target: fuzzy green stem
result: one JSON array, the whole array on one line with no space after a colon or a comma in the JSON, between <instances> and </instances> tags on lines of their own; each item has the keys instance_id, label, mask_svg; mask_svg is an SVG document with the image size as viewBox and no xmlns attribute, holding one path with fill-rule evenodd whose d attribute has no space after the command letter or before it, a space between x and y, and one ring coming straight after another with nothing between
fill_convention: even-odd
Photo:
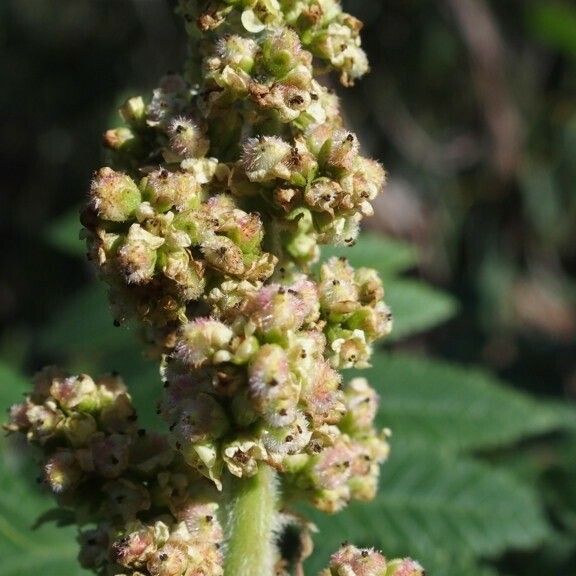
<instances>
[{"instance_id":1,"label":"fuzzy green stem","mask_svg":"<svg viewBox=\"0 0 576 576\"><path fill-rule=\"evenodd\" d=\"M276 475L273 469L268 466L261 464L257 475L247 479L235 479L230 487L230 497L227 524L227 550L225 564L225 576L273 576L275 558L274 525L277 512L277 496Z\"/></svg>"}]
</instances>

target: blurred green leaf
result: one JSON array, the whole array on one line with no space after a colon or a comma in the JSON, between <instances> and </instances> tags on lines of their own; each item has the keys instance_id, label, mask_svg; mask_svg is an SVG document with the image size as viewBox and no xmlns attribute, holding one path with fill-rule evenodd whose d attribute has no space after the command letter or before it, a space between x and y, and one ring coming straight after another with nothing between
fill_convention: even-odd
<instances>
[{"instance_id":1,"label":"blurred green leaf","mask_svg":"<svg viewBox=\"0 0 576 576\"><path fill-rule=\"evenodd\" d=\"M404 272L415 266L417 262L417 253L415 248L409 244L391 239L372 233L362 233L353 247L335 246L322 246L322 260L335 256L345 256L354 267L370 267L376 269L384 279Z\"/></svg>"},{"instance_id":2,"label":"blurred green leaf","mask_svg":"<svg viewBox=\"0 0 576 576\"><path fill-rule=\"evenodd\" d=\"M0 414L5 414L7 408L14 403L19 401L22 393L28 389L29 383L26 377L21 374L16 370L4 362L0 361Z\"/></svg>"},{"instance_id":3,"label":"blurred green leaf","mask_svg":"<svg viewBox=\"0 0 576 576\"><path fill-rule=\"evenodd\" d=\"M553 48L561 51L569 55L576 56L576 9L573 4L566 2L557 2L533 2L528 5L527 14L528 25L531 31L536 38Z\"/></svg>"},{"instance_id":4,"label":"blurred green leaf","mask_svg":"<svg viewBox=\"0 0 576 576\"><path fill-rule=\"evenodd\" d=\"M385 300L392 310L394 317L394 328L387 341L394 341L433 328L451 318L456 312L458 307L455 299L447 294L431 287L423 282L413 280L397 279L392 279L385 283Z\"/></svg>"},{"instance_id":5,"label":"blurred green leaf","mask_svg":"<svg viewBox=\"0 0 576 576\"><path fill-rule=\"evenodd\" d=\"M390 427L393 432L393 444L398 444L399 451L405 446L427 446L445 450L491 448L515 442L525 437L573 425L576 420L576 410L550 404L509 388L487 373L447 363L405 355L376 354L373 360L373 366L366 375L381 394L381 405L378 420L380 425Z\"/></svg>"},{"instance_id":6,"label":"blurred green leaf","mask_svg":"<svg viewBox=\"0 0 576 576\"><path fill-rule=\"evenodd\" d=\"M79 218L79 210L77 209L66 213L55 219L50 224L44 231L43 236L50 245L59 250L72 256L83 257L86 251L85 244L79 237L80 231L82 227Z\"/></svg>"},{"instance_id":7,"label":"blurred green leaf","mask_svg":"<svg viewBox=\"0 0 576 576\"><path fill-rule=\"evenodd\" d=\"M345 540L364 546L373 546L384 551L388 556L411 556L416 558L435 576L453 576L491 574L473 563L474 557L494 557L510 548L525 549L537 545L547 535L548 530L535 493L512 477L487 465L426 449L413 451L397 450L382 470L381 488L375 500L367 505L355 504L333 518L314 512L314 521L320 529L317 552L311 563L314 569L326 564L328 556Z\"/></svg>"},{"instance_id":8,"label":"blurred green leaf","mask_svg":"<svg viewBox=\"0 0 576 576\"><path fill-rule=\"evenodd\" d=\"M134 336L128 329L114 327L104 287L98 283L93 283L68 300L61 308L57 310L52 319L40 333L40 344L44 350L55 353L81 354L96 351L100 352L123 349L131 346Z\"/></svg>"},{"instance_id":9,"label":"blurred green leaf","mask_svg":"<svg viewBox=\"0 0 576 576\"><path fill-rule=\"evenodd\" d=\"M71 528L60 528L52 524L45 524L36 529L32 529L38 518L54 506L53 499L40 493L38 487L32 487L28 472L23 472L23 463L27 458L21 454L22 447L14 444L4 436L0 440L0 573L4 576L63 576L79 576L88 573L79 568L76 558L78 547L75 541L76 530Z\"/></svg>"}]
</instances>

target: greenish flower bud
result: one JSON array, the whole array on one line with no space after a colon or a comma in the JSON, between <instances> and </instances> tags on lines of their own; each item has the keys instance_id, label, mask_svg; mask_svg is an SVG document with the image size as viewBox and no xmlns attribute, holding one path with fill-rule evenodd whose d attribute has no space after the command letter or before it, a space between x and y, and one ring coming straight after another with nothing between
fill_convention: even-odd
<instances>
[{"instance_id":1,"label":"greenish flower bud","mask_svg":"<svg viewBox=\"0 0 576 576\"><path fill-rule=\"evenodd\" d=\"M419 563L409 558L397 559L389 562L387 570L383 576L425 576L425 571Z\"/></svg>"},{"instance_id":2,"label":"greenish flower bud","mask_svg":"<svg viewBox=\"0 0 576 576\"><path fill-rule=\"evenodd\" d=\"M306 382L302 396L302 400L311 419L317 425L325 423L332 424L337 423L345 412L345 408L343 400L343 394L341 390L341 376L323 358L315 362L304 381Z\"/></svg>"},{"instance_id":3,"label":"greenish flower bud","mask_svg":"<svg viewBox=\"0 0 576 576\"><path fill-rule=\"evenodd\" d=\"M168 542L151 556L147 563L147 569L152 576L180 576L186 572L188 567L188 559L186 547L182 544Z\"/></svg>"},{"instance_id":4,"label":"greenish flower bud","mask_svg":"<svg viewBox=\"0 0 576 576\"><path fill-rule=\"evenodd\" d=\"M271 456L278 455L294 454L303 450L309 442L312 436L307 419L302 412L297 411L294 420L290 425L279 428L267 428L263 436L263 445Z\"/></svg>"},{"instance_id":5,"label":"greenish flower bud","mask_svg":"<svg viewBox=\"0 0 576 576\"><path fill-rule=\"evenodd\" d=\"M60 434L61 429L61 425L64 420L64 415L56 406L55 401L49 400L43 405L28 405L26 411L26 421L30 423L24 430L27 434L27 438L31 441L42 445L54 437Z\"/></svg>"},{"instance_id":6,"label":"greenish flower bud","mask_svg":"<svg viewBox=\"0 0 576 576\"><path fill-rule=\"evenodd\" d=\"M355 367L360 368L370 367L369 360L372 350L369 344L366 340L366 335L364 331L356 329L347 334L343 337L337 338L332 342L331 347L334 353L331 359L333 366L343 369Z\"/></svg>"},{"instance_id":7,"label":"greenish flower bud","mask_svg":"<svg viewBox=\"0 0 576 576\"><path fill-rule=\"evenodd\" d=\"M344 545L340 550L331 557L329 570L327 571L328 576L386 576L388 573L387 568L388 566L385 557L373 549L359 549L352 545Z\"/></svg>"},{"instance_id":8,"label":"greenish flower bud","mask_svg":"<svg viewBox=\"0 0 576 576\"><path fill-rule=\"evenodd\" d=\"M365 378L354 378L348 384L344 392L347 411L346 415L341 423L341 427L351 434L359 431L371 429L378 409L379 397L376 392L369 384Z\"/></svg>"},{"instance_id":9,"label":"greenish flower bud","mask_svg":"<svg viewBox=\"0 0 576 576\"><path fill-rule=\"evenodd\" d=\"M285 352L279 345L268 344L261 347L253 358L248 368L249 382L249 389L254 400L256 409L270 425L281 427L291 424L296 418L296 410L299 394L299 389L289 369L287 356Z\"/></svg>"},{"instance_id":10,"label":"greenish flower bud","mask_svg":"<svg viewBox=\"0 0 576 576\"><path fill-rule=\"evenodd\" d=\"M319 489L330 490L334 490L346 484L351 476L352 462L355 454L352 445L343 439L338 439L334 446L326 449L319 455L311 471L311 479L315 487Z\"/></svg>"},{"instance_id":11,"label":"greenish flower bud","mask_svg":"<svg viewBox=\"0 0 576 576\"><path fill-rule=\"evenodd\" d=\"M167 130L169 137L170 149L183 158L195 158L204 156L208 151L210 144L196 124L188 118L181 116L173 119L169 122Z\"/></svg>"},{"instance_id":12,"label":"greenish flower bud","mask_svg":"<svg viewBox=\"0 0 576 576\"><path fill-rule=\"evenodd\" d=\"M199 543L208 544L220 544L223 540L223 530L218 518L219 506L216 502L204 501L195 494L195 499L187 502L183 507L178 509L176 513L177 519L185 525L189 533L194 536L194 540Z\"/></svg>"},{"instance_id":13,"label":"greenish flower bud","mask_svg":"<svg viewBox=\"0 0 576 576\"><path fill-rule=\"evenodd\" d=\"M207 318L199 318L182 327L180 333L174 354L176 358L188 366L197 367L201 366L206 363L219 352L228 352L230 349L230 344L234 334L230 328L221 322Z\"/></svg>"},{"instance_id":14,"label":"greenish flower bud","mask_svg":"<svg viewBox=\"0 0 576 576\"><path fill-rule=\"evenodd\" d=\"M239 437L236 439L227 443L223 446L222 456L225 464L230 473L238 477L249 477L255 475L258 469L258 462L267 459L267 453L261 441L257 438L243 437Z\"/></svg>"},{"instance_id":15,"label":"greenish flower bud","mask_svg":"<svg viewBox=\"0 0 576 576\"><path fill-rule=\"evenodd\" d=\"M69 443L73 446L78 447L86 445L97 430L97 425L95 420L90 414L84 413L73 413L66 418L62 424L62 429Z\"/></svg>"},{"instance_id":16,"label":"greenish flower bud","mask_svg":"<svg viewBox=\"0 0 576 576\"><path fill-rule=\"evenodd\" d=\"M224 234L236 244L244 254L249 254L259 252L264 233L261 219L256 213L247 213L241 210L233 209L229 214L225 215L218 228L218 232Z\"/></svg>"},{"instance_id":17,"label":"greenish flower bud","mask_svg":"<svg viewBox=\"0 0 576 576\"><path fill-rule=\"evenodd\" d=\"M330 319L338 319L357 310L359 306L359 300L358 289L354 277L354 270L345 259L335 258L330 258L321 268L320 275L320 283L319 287L321 307Z\"/></svg>"},{"instance_id":18,"label":"greenish flower bud","mask_svg":"<svg viewBox=\"0 0 576 576\"><path fill-rule=\"evenodd\" d=\"M89 206L95 211L98 216L104 220L116 222L123 222L129 219L134 213L141 201L141 195L137 185L129 176L106 167L99 170L95 175L90 188Z\"/></svg>"},{"instance_id":19,"label":"greenish flower bud","mask_svg":"<svg viewBox=\"0 0 576 576\"><path fill-rule=\"evenodd\" d=\"M326 167L339 173L351 172L358 157L359 145L357 137L351 132L343 130L339 130L333 133L330 143L329 153L326 162Z\"/></svg>"},{"instance_id":20,"label":"greenish flower bud","mask_svg":"<svg viewBox=\"0 0 576 576\"><path fill-rule=\"evenodd\" d=\"M165 277L171 280L176 284L181 295L184 300L195 300L200 298L204 291L206 285L205 270L202 262L193 260L188 250L181 249L175 250L161 256L161 270Z\"/></svg>"},{"instance_id":21,"label":"greenish flower bud","mask_svg":"<svg viewBox=\"0 0 576 576\"><path fill-rule=\"evenodd\" d=\"M323 211L328 213L333 216L340 207L344 199L344 193L340 185L336 182L327 178L320 178L307 188L304 194L304 198L308 206L315 211Z\"/></svg>"},{"instance_id":22,"label":"greenish flower bud","mask_svg":"<svg viewBox=\"0 0 576 576\"><path fill-rule=\"evenodd\" d=\"M63 410L68 413L75 411L88 412L94 412L98 409L100 404L96 385L92 378L85 374L77 376L72 376L65 378L59 378L53 379L50 389L50 394L58 403Z\"/></svg>"},{"instance_id":23,"label":"greenish flower bud","mask_svg":"<svg viewBox=\"0 0 576 576\"><path fill-rule=\"evenodd\" d=\"M242 276L246 271L246 267L241 249L231 240L226 237L215 235L205 240L202 244L202 252L206 260L208 265L225 274L233 276Z\"/></svg>"},{"instance_id":24,"label":"greenish flower bud","mask_svg":"<svg viewBox=\"0 0 576 576\"><path fill-rule=\"evenodd\" d=\"M136 521L128 524L124 535L112 543L110 555L112 560L116 563L126 568L141 568L145 566L147 561L157 549L157 545L154 528Z\"/></svg>"},{"instance_id":25,"label":"greenish flower bud","mask_svg":"<svg viewBox=\"0 0 576 576\"><path fill-rule=\"evenodd\" d=\"M271 284L260 289L251 300L247 302L244 311L249 317L257 332L264 338L270 340L284 335L286 331L299 329L309 316L313 314L313 304L304 300L296 289L275 284Z\"/></svg>"},{"instance_id":26,"label":"greenish flower bud","mask_svg":"<svg viewBox=\"0 0 576 576\"><path fill-rule=\"evenodd\" d=\"M129 153L135 153L138 149L139 140L135 133L130 128L124 127L118 127L120 128L110 129L105 132L103 138L103 143L105 147L115 152L131 154Z\"/></svg>"},{"instance_id":27,"label":"greenish flower bud","mask_svg":"<svg viewBox=\"0 0 576 576\"><path fill-rule=\"evenodd\" d=\"M255 57L258 50L258 45L254 40L236 35L232 35L220 39L217 44L216 49L218 55L225 64L239 68L249 74L253 66Z\"/></svg>"},{"instance_id":28,"label":"greenish flower bud","mask_svg":"<svg viewBox=\"0 0 576 576\"><path fill-rule=\"evenodd\" d=\"M204 476L214 482L218 489L221 490L221 476L222 464L219 457L218 445L210 440L202 443L186 444L184 445L174 438L171 438L176 449L181 452L187 464Z\"/></svg>"},{"instance_id":29,"label":"greenish flower bud","mask_svg":"<svg viewBox=\"0 0 576 576\"><path fill-rule=\"evenodd\" d=\"M130 98L121 106L119 111L123 120L129 124L137 127L141 126L145 119L145 115L146 107L142 98L138 96Z\"/></svg>"},{"instance_id":30,"label":"greenish flower bud","mask_svg":"<svg viewBox=\"0 0 576 576\"><path fill-rule=\"evenodd\" d=\"M53 493L57 494L61 494L69 491L76 487L82 479L83 475L82 471L73 452L69 450L64 449L56 452L47 460L44 466L44 479Z\"/></svg>"},{"instance_id":31,"label":"greenish flower bud","mask_svg":"<svg viewBox=\"0 0 576 576\"><path fill-rule=\"evenodd\" d=\"M262 58L263 64L270 73L277 79L281 79L300 63L311 65L311 55L302 50L299 37L293 30L287 29L282 29L277 32L269 34L265 37L261 45L262 49Z\"/></svg>"},{"instance_id":32,"label":"greenish flower bud","mask_svg":"<svg viewBox=\"0 0 576 576\"><path fill-rule=\"evenodd\" d=\"M291 145L278 137L269 137L265 136L260 138L250 138L244 143L241 162L249 181L262 183L272 181L278 178L289 180L291 173L288 163L291 156Z\"/></svg>"},{"instance_id":33,"label":"greenish flower bud","mask_svg":"<svg viewBox=\"0 0 576 576\"><path fill-rule=\"evenodd\" d=\"M354 85L354 81L368 72L369 67L366 55L360 47L360 39L358 34L362 26L361 22L349 15L345 15L338 20L330 23L327 28L316 36L312 45L313 52L322 58L326 59L337 69L341 71L340 81L346 86Z\"/></svg>"},{"instance_id":34,"label":"greenish flower bud","mask_svg":"<svg viewBox=\"0 0 576 576\"><path fill-rule=\"evenodd\" d=\"M131 224L127 237L118 252L117 259L120 270L128 283L140 284L144 284L150 281L154 275L157 256L156 252L166 241L162 238L154 235L147 231L138 224Z\"/></svg>"},{"instance_id":35,"label":"greenish flower bud","mask_svg":"<svg viewBox=\"0 0 576 576\"><path fill-rule=\"evenodd\" d=\"M184 172L170 172L164 169L149 173L141 184L143 198L148 201L158 210L162 212L172 209L182 210L198 208L201 200L201 189L194 175Z\"/></svg>"},{"instance_id":36,"label":"greenish flower bud","mask_svg":"<svg viewBox=\"0 0 576 576\"><path fill-rule=\"evenodd\" d=\"M368 268L357 268L354 273L354 278L358 289L359 299L362 304L374 305L384 297L384 291L382 282L376 270Z\"/></svg>"},{"instance_id":37,"label":"greenish flower bud","mask_svg":"<svg viewBox=\"0 0 576 576\"><path fill-rule=\"evenodd\" d=\"M178 406L179 412L177 418L171 425L171 430L182 443L200 443L208 440L220 438L225 434L229 427L228 419L224 410L214 397L208 394L200 393L189 401L183 402Z\"/></svg>"}]
</instances>

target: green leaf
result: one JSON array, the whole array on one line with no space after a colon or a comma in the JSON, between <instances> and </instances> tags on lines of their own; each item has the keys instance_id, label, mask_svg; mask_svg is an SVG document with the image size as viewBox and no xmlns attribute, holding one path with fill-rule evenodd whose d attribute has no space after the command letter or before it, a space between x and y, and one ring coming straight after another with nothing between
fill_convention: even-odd
<instances>
[{"instance_id":1,"label":"green leaf","mask_svg":"<svg viewBox=\"0 0 576 576\"><path fill-rule=\"evenodd\" d=\"M456 301L449 295L433 288L426 284L415 280L392 279L385 283L385 301L391 307L394 318L393 330L387 341L394 341L433 328L451 318L456 312L458 307Z\"/></svg>"},{"instance_id":2,"label":"green leaf","mask_svg":"<svg viewBox=\"0 0 576 576\"><path fill-rule=\"evenodd\" d=\"M445 450L491 448L514 442L525 437L569 426L576 418L576 410L550 404L509 388L487 373L443 362L403 355L376 354L373 360L373 366L366 375L382 396L378 421L380 425L390 427L393 432L393 445L404 446L437 446Z\"/></svg>"},{"instance_id":3,"label":"green leaf","mask_svg":"<svg viewBox=\"0 0 576 576\"><path fill-rule=\"evenodd\" d=\"M134 338L129 329L114 327L104 287L99 284L92 284L71 298L55 313L51 321L40 333L40 344L45 351L57 354L81 354L96 351L101 353L105 351L122 349L131 346Z\"/></svg>"},{"instance_id":4,"label":"green leaf","mask_svg":"<svg viewBox=\"0 0 576 576\"><path fill-rule=\"evenodd\" d=\"M36 529L32 529L38 518L55 505L52 498L41 494L27 471L23 471L23 457L13 444L3 437L0 441L0 573L4 576L63 576L80 576L88 573L81 569L76 558L78 550L76 542L76 530L72 528L59 528L52 524L46 524Z\"/></svg>"},{"instance_id":5,"label":"green leaf","mask_svg":"<svg viewBox=\"0 0 576 576\"><path fill-rule=\"evenodd\" d=\"M20 400L22 394L28 389L29 385L27 378L4 362L0 361L0 414L5 414L7 408Z\"/></svg>"},{"instance_id":6,"label":"green leaf","mask_svg":"<svg viewBox=\"0 0 576 576\"><path fill-rule=\"evenodd\" d=\"M82 227L79 218L79 210L77 209L66 213L52 221L48 227L44 230L43 236L48 243L55 248L69 255L79 257L83 257L86 251L85 244L79 237L80 231Z\"/></svg>"},{"instance_id":7,"label":"green leaf","mask_svg":"<svg viewBox=\"0 0 576 576\"><path fill-rule=\"evenodd\" d=\"M320 531L316 539L318 546L312 564L313 569L326 564L329 554L337 549L340 542L346 540L361 546L373 546L384 551L388 557L409 556L416 558L435 576L466 576L488 574L474 562L474 558L495 557L510 548L525 549L537 545L547 535L548 530L535 493L512 477L483 464L445 454L441 455L431 450L401 451L397 450L383 467L380 491L374 501L368 504L353 504L340 514L330 517L314 512L313 519Z\"/></svg>"},{"instance_id":8,"label":"green leaf","mask_svg":"<svg viewBox=\"0 0 576 576\"><path fill-rule=\"evenodd\" d=\"M414 247L406 243L389 239L373 233L362 233L353 247L329 246L322 247L322 260L335 256L345 256L354 267L368 267L376 269L383 279L402 273L415 266L417 262L417 253Z\"/></svg>"},{"instance_id":9,"label":"green leaf","mask_svg":"<svg viewBox=\"0 0 576 576\"><path fill-rule=\"evenodd\" d=\"M567 3L553 2L534 2L529 5L527 16L528 25L533 34L541 41L551 47L572 56L576 56L576 10L573 5Z\"/></svg>"}]
</instances>

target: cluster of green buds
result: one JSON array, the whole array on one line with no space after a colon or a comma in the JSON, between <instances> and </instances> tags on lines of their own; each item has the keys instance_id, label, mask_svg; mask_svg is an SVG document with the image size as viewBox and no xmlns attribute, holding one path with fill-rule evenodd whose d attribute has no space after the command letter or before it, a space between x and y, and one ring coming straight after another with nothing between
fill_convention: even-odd
<instances>
[{"instance_id":1,"label":"cluster of green buds","mask_svg":"<svg viewBox=\"0 0 576 576\"><path fill-rule=\"evenodd\" d=\"M371 203L384 185L385 172L377 162L361 156L357 137L344 128L336 96L317 80L323 70L338 69L343 84L350 84L369 68L359 40L360 22L342 11L337 0L181 0L179 6L194 48L185 75L167 75L146 103L141 97L130 98L119 111L126 125L106 132L103 142L111 152L110 165L95 173L81 218L90 259L108 288L115 324L134 323L160 359L164 391L156 409L168 429L163 437L139 428L129 395L117 375L94 380L50 369L38 374L32 395L12 410L8 430L22 433L44 453L43 479L62 506L75 509L81 529L81 563L102 576L265 576L290 574L276 541L287 521L297 525L301 533L301 560L310 550L308 525L289 512L293 503L304 500L328 514L341 510L350 500L372 500L377 490L380 464L388 457L388 432L374 426L380 397L364 378L342 379L342 369L368 367L374 342L390 333L393 316L383 300L385 291L375 269L352 267L344 257L320 261L321 244L354 245L361 219L374 213ZM335 554L325 576L421 576L421 567L409 560L387 562L379 553L347 547ZM279 518L275 523L259 517L252 524L270 529L254 537L274 553L239 551L238 519L250 514L250 486L264 486L263 478L272 478L253 507Z\"/></svg>"},{"instance_id":2,"label":"cluster of green buds","mask_svg":"<svg viewBox=\"0 0 576 576\"><path fill-rule=\"evenodd\" d=\"M91 261L96 262L100 275L108 283L116 324L137 317L153 338L168 347L173 329L187 319L187 306L199 302L208 287L230 278L256 282L265 280L272 274L277 258L261 250L264 229L259 215L240 210L232 196L222 193L207 198L195 175L185 172L171 172L162 167L149 172L137 183L127 174L108 168L101 169L93 178L88 206L82 213Z\"/></svg>"},{"instance_id":3,"label":"cluster of green buds","mask_svg":"<svg viewBox=\"0 0 576 576\"><path fill-rule=\"evenodd\" d=\"M86 374L71 375L54 368L46 368L35 376L33 392L23 402L11 408L7 430L25 434L30 443L41 448L43 458L41 482L53 493L62 507L74 509L82 529L79 536L81 547L79 558L83 566L104 575L176 576L202 574L213 576L222 575L222 557L223 531L217 516L219 495L210 483L188 466L170 446L166 438L139 427L136 413L124 384L117 375L108 375L95 380Z\"/></svg>"},{"instance_id":4,"label":"cluster of green buds","mask_svg":"<svg viewBox=\"0 0 576 576\"><path fill-rule=\"evenodd\" d=\"M343 12L338 0L201 0L195 3L188 0L180 0L179 9L187 24L188 31L193 38L197 35L197 28L204 32L218 29L223 34L238 30L252 34L258 34L270 29L283 30L295 30L306 49L321 62L340 72L341 82L345 85L351 85L369 70L367 57L361 47L360 33L363 23L351 15Z\"/></svg>"},{"instance_id":5,"label":"cluster of green buds","mask_svg":"<svg viewBox=\"0 0 576 576\"><path fill-rule=\"evenodd\" d=\"M424 576L425 573L422 567L416 562L410 559L400 559L389 561L380 553L372 549L360 549L352 545L345 544L339 551L332 556L329 568L322 572L321 576Z\"/></svg>"}]
</instances>

